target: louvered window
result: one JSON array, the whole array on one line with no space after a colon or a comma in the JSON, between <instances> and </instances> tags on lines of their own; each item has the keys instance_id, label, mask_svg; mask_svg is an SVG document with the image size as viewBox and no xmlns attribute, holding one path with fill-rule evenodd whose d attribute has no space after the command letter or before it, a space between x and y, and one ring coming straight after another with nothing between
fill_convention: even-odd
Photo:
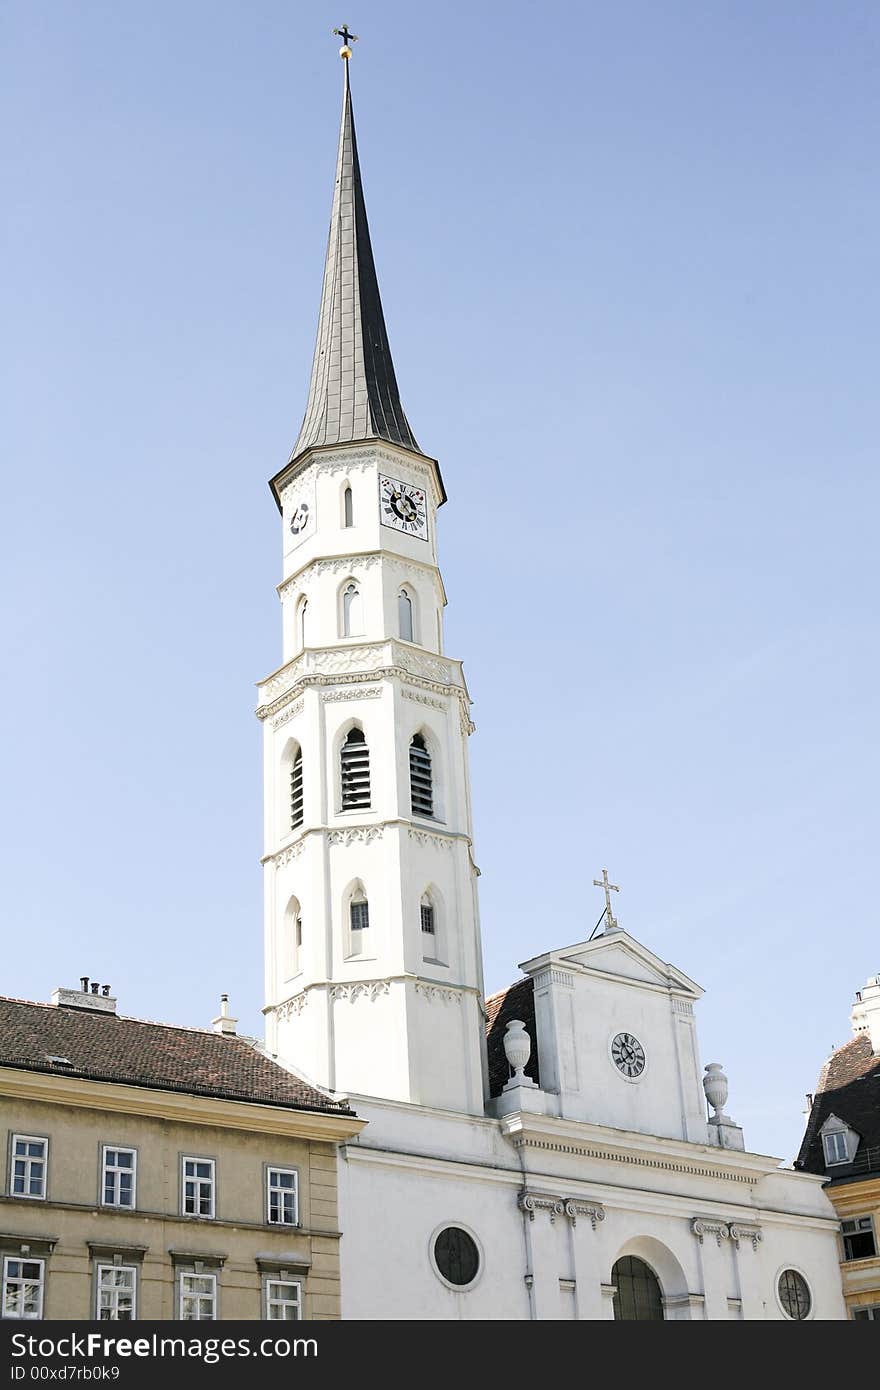
<instances>
[{"instance_id":1,"label":"louvered window","mask_svg":"<svg viewBox=\"0 0 880 1390\"><path fill-rule=\"evenodd\" d=\"M431 759L422 734L415 734L411 742L410 755L411 806L413 815L433 817L433 797Z\"/></svg>"},{"instance_id":2,"label":"louvered window","mask_svg":"<svg viewBox=\"0 0 880 1390\"><path fill-rule=\"evenodd\" d=\"M303 790L302 751L298 750L294 759L291 770L291 828L295 829L303 824Z\"/></svg>"},{"instance_id":3,"label":"louvered window","mask_svg":"<svg viewBox=\"0 0 880 1390\"><path fill-rule=\"evenodd\" d=\"M422 902L420 910L421 912L421 930L425 933L433 935L435 931L434 916L434 909L431 904Z\"/></svg>"},{"instance_id":4,"label":"louvered window","mask_svg":"<svg viewBox=\"0 0 880 1390\"><path fill-rule=\"evenodd\" d=\"M342 810L361 809L369 809L371 804L369 750L362 730L353 727L347 736L341 751Z\"/></svg>"},{"instance_id":5,"label":"louvered window","mask_svg":"<svg viewBox=\"0 0 880 1390\"><path fill-rule=\"evenodd\" d=\"M368 930L369 926L369 903L365 900L360 901L352 901L350 908L350 918L352 931Z\"/></svg>"}]
</instances>

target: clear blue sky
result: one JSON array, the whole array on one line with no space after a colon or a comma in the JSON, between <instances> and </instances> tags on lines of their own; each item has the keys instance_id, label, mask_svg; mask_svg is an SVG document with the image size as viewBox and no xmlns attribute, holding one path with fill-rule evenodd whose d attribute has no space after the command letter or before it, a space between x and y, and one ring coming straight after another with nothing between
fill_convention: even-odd
<instances>
[{"instance_id":1,"label":"clear blue sky","mask_svg":"<svg viewBox=\"0 0 880 1390\"><path fill-rule=\"evenodd\" d=\"M280 525L265 482L286 459L304 409L331 195L342 74L330 28L346 18L360 35L352 75L367 201L394 356L407 412L422 446L441 460L450 500L440 515L448 652L465 660L478 730L471 743L487 986L503 987L529 955L589 936L603 903L590 881L605 864L620 885L620 924L707 988L699 1013L703 1061L722 1061L749 1147L790 1157L799 1142L802 1101L831 1045L846 1040L852 992L880 967L877 921L878 188L880 8L851 0L631 0L626 5L374 3L342 12L326 4L6 0L3 17L3 367L2 992L40 999L84 973L112 983L125 1013L201 1025L226 989L246 1031L261 1032L262 977L260 736L253 683L279 664Z\"/></svg>"}]
</instances>

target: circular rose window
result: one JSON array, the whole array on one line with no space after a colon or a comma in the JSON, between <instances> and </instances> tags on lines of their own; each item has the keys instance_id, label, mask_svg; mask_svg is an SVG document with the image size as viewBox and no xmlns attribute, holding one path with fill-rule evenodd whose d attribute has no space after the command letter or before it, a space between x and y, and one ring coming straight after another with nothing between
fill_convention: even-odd
<instances>
[{"instance_id":1,"label":"circular rose window","mask_svg":"<svg viewBox=\"0 0 880 1390\"><path fill-rule=\"evenodd\" d=\"M476 1242L468 1232L458 1227L451 1226L443 1229L436 1236L433 1246L433 1258L438 1272L446 1282L457 1288L463 1288L473 1283L479 1271L480 1263L480 1255Z\"/></svg>"},{"instance_id":2,"label":"circular rose window","mask_svg":"<svg viewBox=\"0 0 880 1390\"><path fill-rule=\"evenodd\" d=\"M778 1282L778 1295L781 1306L787 1317L793 1320L803 1320L808 1317L811 1309L811 1294L806 1281L798 1271L788 1268L780 1274Z\"/></svg>"}]
</instances>

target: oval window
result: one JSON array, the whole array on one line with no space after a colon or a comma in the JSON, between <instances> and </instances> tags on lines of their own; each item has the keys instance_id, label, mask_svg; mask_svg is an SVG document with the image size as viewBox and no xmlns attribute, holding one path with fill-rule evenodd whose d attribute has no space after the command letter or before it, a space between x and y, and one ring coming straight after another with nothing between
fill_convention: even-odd
<instances>
[{"instance_id":1,"label":"oval window","mask_svg":"<svg viewBox=\"0 0 880 1390\"><path fill-rule=\"evenodd\" d=\"M778 1286L779 1301L786 1315L793 1320L803 1320L808 1317L811 1307L811 1295L806 1281L798 1271L791 1269L783 1270L779 1277Z\"/></svg>"},{"instance_id":2,"label":"oval window","mask_svg":"<svg viewBox=\"0 0 880 1390\"><path fill-rule=\"evenodd\" d=\"M457 1287L465 1287L475 1280L479 1270L480 1260L479 1251L476 1243L469 1233L459 1227L447 1227L437 1235L434 1245L434 1258L438 1271L447 1282Z\"/></svg>"}]
</instances>

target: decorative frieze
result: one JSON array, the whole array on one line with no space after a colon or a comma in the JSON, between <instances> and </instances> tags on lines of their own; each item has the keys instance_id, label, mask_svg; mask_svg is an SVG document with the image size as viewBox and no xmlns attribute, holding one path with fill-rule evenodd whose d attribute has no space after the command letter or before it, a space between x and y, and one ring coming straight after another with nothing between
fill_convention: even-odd
<instances>
[{"instance_id":1,"label":"decorative frieze","mask_svg":"<svg viewBox=\"0 0 880 1390\"><path fill-rule=\"evenodd\" d=\"M450 837L419 830L410 827L408 830L409 837L417 843L423 846L433 845L433 846L449 850L453 847L454 839Z\"/></svg>"},{"instance_id":2,"label":"decorative frieze","mask_svg":"<svg viewBox=\"0 0 880 1390\"><path fill-rule=\"evenodd\" d=\"M353 686L348 688L339 690L332 690L321 695L323 702L345 702L357 700L379 698L382 694L382 688L378 686Z\"/></svg>"},{"instance_id":3,"label":"decorative frieze","mask_svg":"<svg viewBox=\"0 0 880 1390\"><path fill-rule=\"evenodd\" d=\"M302 837L275 854L267 857L266 862L272 862L276 869L282 868L292 861L300 857L305 847L305 838Z\"/></svg>"},{"instance_id":4,"label":"decorative frieze","mask_svg":"<svg viewBox=\"0 0 880 1390\"><path fill-rule=\"evenodd\" d=\"M601 1203L540 1192L532 1192L524 1188L518 1194L517 1200L520 1210L528 1214L530 1221L535 1221L535 1212L546 1209L553 1224L557 1216L565 1216L575 1228L579 1216L588 1217L595 1232L598 1223L605 1220L606 1212Z\"/></svg>"},{"instance_id":5,"label":"decorative frieze","mask_svg":"<svg viewBox=\"0 0 880 1390\"><path fill-rule=\"evenodd\" d=\"M423 996L429 1003L441 1002L445 1004L461 1004L461 992L458 990L421 981L415 981L415 994Z\"/></svg>"},{"instance_id":6,"label":"decorative frieze","mask_svg":"<svg viewBox=\"0 0 880 1390\"><path fill-rule=\"evenodd\" d=\"M443 701L424 694L416 690L410 688L404 687L402 691L403 698L427 706L437 709L445 712L446 706Z\"/></svg>"},{"instance_id":7,"label":"decorative frieze","mask_svg":"<svg viewBox=\"0 0 880 1390\"><path fill-rule=\"evenodd\" d=\"M328 834L328 844L333 845L342 845L346 846L356 843L368 844L383 837L384 826L358 826L332 830Z\"/></svg>"},{"instance_id":8,"label":"decorative frieze","mask_svg":"<svg viewBox=\"0 0 880 1390\"><path fill-rule=\"evenodd\" d=\"M692 1002L681 998L673 997L672 1002L673 1011L684 1016L692 1017L694 1012Z\"/></svg>"},{"instance_id":9,"label":"decorative frieze","mask_svg":"<svg viewBox=\"0 0 880 1390\"><path fill-rule=\"evenodd\" d=\"M284 709L281 713L274 718L272 726L273 730L277 730L282 726L298 716L303 711L304 705L304 699L296 700Z\"/></svg>"},{"instance_id":10,"label":"decorative frieze","mask_svg":"<svg viewBox=\"0 0 880 1390\"><path fill-rule=\"evenodd\" d=\"M278 1021L286 1021L294 1015L299 1016L308 1002L308 991L302 991L276 1006L275 1011Z\"/></svg>"},{"instance_id":11,"label":"decorative frieze","mask_svg":"<svg viewBox=\"0 0 880 1390\"><path fill-rule=\"evenodd\" d=\"M390 988L388 979L370 980L334 985L330 988L329 995L331 1000L344 1000L352 1003L361 998L365 998L372 1002L377 998L389 994Z\"/></svg>"}]
</instances>

